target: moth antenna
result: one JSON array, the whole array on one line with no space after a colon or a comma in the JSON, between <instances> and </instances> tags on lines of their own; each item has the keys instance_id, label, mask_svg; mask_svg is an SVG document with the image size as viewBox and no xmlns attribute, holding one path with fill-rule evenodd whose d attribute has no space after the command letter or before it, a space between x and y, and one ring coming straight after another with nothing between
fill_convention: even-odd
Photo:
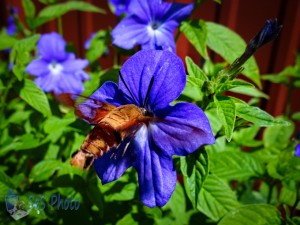
<instances>
[{"instance_id":1,"label":"moth antenna","mask_svg":"<svg viewBox=\"0 0 300 225\"><path fill-rule=\"evenodd\" d=\"M136 105L139 105L136 99L131 91L125 81L120 71L119 70L119 75L126 88L129 92L133 100L135 101Z\"/></svg>"},{"instance_id":2,"label":"moth antenna","mask_svg":"<svg viewBox=\"0 0 300 225\"><path fill-rule=\"evenodd\" d=\"M150 82L146 95L145 100L143 104L143 108L145 108L146 104L147 105L149 97L150 92L153 85L154 80L154 76L153 76L150 81Z\"/></svg>"}]
</instances>

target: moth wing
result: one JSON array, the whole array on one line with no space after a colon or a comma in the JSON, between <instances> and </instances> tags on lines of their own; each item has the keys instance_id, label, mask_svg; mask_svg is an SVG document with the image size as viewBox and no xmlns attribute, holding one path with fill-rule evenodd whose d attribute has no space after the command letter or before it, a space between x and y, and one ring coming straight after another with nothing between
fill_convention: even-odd
<instances>
[{"instance_id":1,"label":"moth wing","mask_svg":"<svg viewBox=\"0 0 300 225\"><path fill-rule=\"evenodd\" d=\"M81 96L77 95L72 95L72 98L76 98L74 106L76 116L93 125L95 125L111 111L115 109L117 107L113 105L102 101L101 101L88 97Z\"/></svg>"}]
</instances>

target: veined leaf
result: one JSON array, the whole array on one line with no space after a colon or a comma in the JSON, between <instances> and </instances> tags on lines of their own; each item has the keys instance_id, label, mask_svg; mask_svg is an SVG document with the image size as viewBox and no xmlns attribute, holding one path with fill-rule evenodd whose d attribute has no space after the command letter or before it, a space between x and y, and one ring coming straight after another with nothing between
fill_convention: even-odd
<instances>
[{"instance_id":1,"label":"veined leaf","mask_svg":"<svg viewBox=\"0 0 300 225\"><path fill-rule=\"evenodd\" d=\"M281 219L280 212L274 206L265 204L254 204L252 205L248 205L242 206L232 211L226 215L225 216L218 224L219 225L231 225L236 224L251 225L255 224L256 225L281 225Z\"/></svg>"},{"instance_id":2,"label":"veined leaf","mask_svg":"<svg viewBox=\"0 0 300 225\"><path fill-rule=\"evenodd\" d=\"M234 101L227 97L217 97L219 98L214 98L214 101L217 107L217 112L220 119L224 127L226 138L229 142L231 140L234 128L236 113L236 107Z\"/></svg>"},{"instance_id":3,"label":"veined leaf","mask_svg":"<svg viewBox=\"0 0 300 225\"><path fill-rule=\"evenodd\" d=\"M191 58L187 56L185 59L187 67L187 69L189 76L200 79L200 80L204 81L208 80L208 78L204 71L197 65L195 64Z\"/></svg>"},{"instance_id":4,"label":"veined leaf","mask_svg":"<svg viewBox=\"0 0 300 225\"><path fill-rule=\"evenodd\" d=\"M211 219L217 221L229 212L235 209L239 204L234 193L230 188L225 182L215 175L209 174L206 179L201 190L199 197L202 201L198 201L197 209L203 213Z\"/></svg>"},{"instance_id":5,"label":"veined leaf","mask_svg":"<svg viewBox=\"0 0 300 225\"><path fill-rule=\"evenodd\" d=\"M210 171L214 174L221 178L232 180L245 180L250 177L263 175L264 171L264 167L258 158L249 153L241 152L236 152L224 151L226 152L221 152L210 154L211 161L210 159L211 164Z\"/></svg>"},{"instance_id":6,"label":"veined leaf","mask_svg":"<svg viewBox=\"0 0 300 225\"><path fill-rule=\"evenodd\" d=\"M25 79L25 84L23 88L21 89L20 93L20 97L30 105L45 116L49 116L51 115L51 111L48 100L44 92L38 87L34 84L34 82L28 79Z\"/></svg>"},{"instance_id":7,"label":"veined leaf","mask_svg":"<svg viewBox=\"0 0 300 225\"><path fill-rule=\"evenodd\" d=\"M221 84L219 88L218 86L217 94L220 94L228 90L239 87L242 88L246 87L247 88L255 87L250 83L242 80L236 79L235 80L231 80L226 82L225 84Z\"/></svg>"},{"instance_id":8,"label":"veined leaf","mask_svg":"<svg viewBox=\"0 0 300 225\"><path fill-rule=\"evenodd\" d=\"M70 1L66 2L53 5L47 6L46 8L42 9L38 15L35 20L35 27L37 27L51 20L59 17L70 11L75 10L91 12L100 13L104 13L106 12L102 9L97 7L89 3L80 1Z\"/></svg>"},{"instance_id":9,"label":"veined leaf","mask_svg":"<svg viewBox=\"0 0 300 225\"><path fill-rule=\"evenodd\" d=\"M181 169L182 173L184 176L184 185L189 198L194 206L195 207L201 199L200 200L199 195L200 191L208 173L208 157L206 152L203 148L185 157L181 157L180 160Z\"/></svg>"},{"instance_id":10,"label":"veined leaf","mask_svg":"<svg viewBox=\"0 0 300 225\"><path fill-rule=\"evenodd\" d=\"M290 124L286 121L277 119L274 119L271 115L257 107L251 106L247 105L249 104L240 103L236 103L236 112L237 116L258 125L263 126L285 125L289 125Z\"/></svg>"},{"instance_id":11,"label":"veined leaf","mask_svg":"<svg viewBox=\"0 0 300 225\"><path fill-rule=\"evenodd\" d=\"M246 44L240 36L231 30L221 25L211 22L206 22L207 30L207 43L208 47L223 57L224 59L230 63L233 63L235 59L241 56L244 51L246 47ZM260 87L261 85L258 67L254 58L252 57L243 65L244 69L242 73L254 82Z\"/></svg>"},{"instance_id":12,"label":"veined leaf","mask_svg":"<svg viewBox=\"0 0 300 225\"><path fill-rule=\"evenodd\" d=\"M187 20L189 21L184 21L182 22L180 27L180 31L184 33L187 38L196 49L203 58L207 59L208 57L206 46L207 33L206 24L204 21L200 20Z\"/></svg>"}]
</instances>

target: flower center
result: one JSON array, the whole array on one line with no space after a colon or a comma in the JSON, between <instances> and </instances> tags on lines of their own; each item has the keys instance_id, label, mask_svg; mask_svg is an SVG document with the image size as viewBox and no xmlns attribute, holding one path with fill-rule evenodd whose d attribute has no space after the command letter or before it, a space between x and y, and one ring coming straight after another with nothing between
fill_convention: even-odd
<instances>
[{"instance_id":1,"label":"flower center","mask_svg":"<svg viewBox=\"0 0 300 225\"><path fill-rule=\"evenodd\" d=\"M51 74L55 75L59 75L63 69L63 66L60 64L54 61L52 62L48 65L48 69L50 70Z\"/></svg>"},{"instance_id":2,"label":"flower center","mask_svg":"<svg viewBox=\"0 0 300 225\"><path fill-rule=\"evenodd\" d=\"M158 29L160 24L158 22L152 21L154 22L150 22L152 23L150 24L152 29L155 30L157 30Z\"/></svg>"}]
</instances>

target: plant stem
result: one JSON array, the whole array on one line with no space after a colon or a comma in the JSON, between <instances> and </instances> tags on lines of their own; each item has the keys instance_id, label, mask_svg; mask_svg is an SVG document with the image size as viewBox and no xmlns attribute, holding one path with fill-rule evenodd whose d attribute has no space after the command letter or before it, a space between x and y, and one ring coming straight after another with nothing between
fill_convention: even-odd
<instances>
[{"instance_id":1,"label":"plant stem","mask_svg":"<svg viewBox=\"0 0 300 225\"><path fill-rule=\"evenodd\" d=\"M269 190L267 198L267 204L270 204L272 196L273 189L275 185L275 184L272 183L272 184L267 185L269 186Z\"/></svg>"},{"instance_id":2,"label":"plant stem","mask_svg":"<svg viewBox=\"0 0 300 225\"><path fill-rule=\"evenodd\" d=\"M293 84L293 79L291 78L290 77L289 82L287 86L288 90L286 101L286 105L285 116L288 117L290 116L291 110L291 102L292 98Z\"/></svg>"},{"instance_id":3,"label":"plant stem","mask_svg":"<svg viewBox=\"0 0 300 225\"><path fill-rule=\"evenodd\" d=\"M63 36L63 28L62 25L63 27L62 21L62 17L58 17L58 30L60 35Z\"/></svg>"}]
</instances>

